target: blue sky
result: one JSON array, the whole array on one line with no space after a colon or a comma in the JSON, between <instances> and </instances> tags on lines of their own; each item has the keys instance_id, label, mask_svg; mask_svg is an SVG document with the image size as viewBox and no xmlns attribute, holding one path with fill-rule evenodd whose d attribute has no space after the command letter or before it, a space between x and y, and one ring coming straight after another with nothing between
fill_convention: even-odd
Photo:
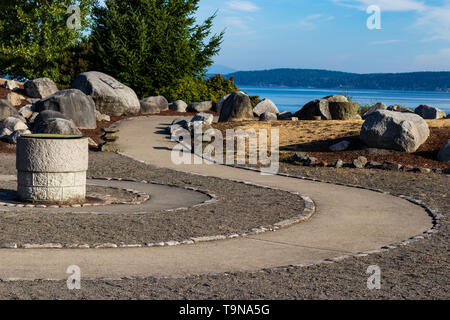
<instances>
[{"instance_id":1,"label":"blue sky","mask_svg":"<svg viewBox=\"0 0 450 320\"><path fill-rule=\"evenodd\" d=\"M429 1L409 0L244 0L201 0L197 18L202 20L218 10L214 31L218 32L226 28L226 33L221 52L215 59L216 64L223 65L239 70L254 70L276 68L312 68L364 73L426 71L450 71L450 0L433 0ZM381 10L381 30L368 30L366 22L370 15L366 11L370 5L378 5Z\"/></svg>"}]
</instances>

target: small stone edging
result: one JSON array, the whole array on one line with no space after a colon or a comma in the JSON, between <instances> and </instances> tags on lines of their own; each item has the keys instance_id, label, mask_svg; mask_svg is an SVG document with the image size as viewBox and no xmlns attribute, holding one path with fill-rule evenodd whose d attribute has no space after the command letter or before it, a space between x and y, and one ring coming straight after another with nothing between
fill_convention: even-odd
<instances>
[{"instance_id":1,"label":"small stone edging","mask_svg":"<svg viewBox=\"0 0 450 320\"><path fill-rule=\"evenodd\" d=\"M68 244L64 245L60 243L28 244L18 245L15 243L6 243L0 244L0 249L101 249L124 248L158 247L186 245L214 241L239 238L259 234L270 231L274 231L292 226L301 222L309 220L315 211L315 204L310 198L297 192L289 192L299 196L304 202L304 209L301 214L292 218L284 220L273 225L263 226L258 227L245 232L211 236L193 237L183 240L156 241L132 244L118 243L100 243L92 245L86 244ZM113 181L117 181L136 182L182 188L206 194L210 199L191 207L194 208L204 206L213 203L218 202L217 196L207 191L203 191L197 188L191 187L182 187L174 185L163 184L158 182L133 179L94 177L89 178L91 179ZM287 191L270 187L254 184L246 181L236 180L230 180L235 182L267 189ZM174 209L167 209L162 211L169 212L175 212L189 209L187 206ZM133 159L133 160L145 163L139 160ZM123 189L128 191L133 189Z\"/></svg>"},{"instance_id":2,"label":"small stone edging","mask_svg":"<svg viewBox=\"0 0 450 320\"><path fill-rule=\"evenodd\" d=\"M377 254L382 253L400 246L405 246L423 239L428 238L439 231L440 225L440 221L443 215L432 209L419 200L407 196L401 195L398 196L386 191L374 188L366 187L358 185L327 181L308 177L291 175L283 173L270 174L285 177L303 180L330 184L372 191L404 199L423 208L432 219L433 227L419 235L413 236L406 240L383 246L379 249L369 250L353 254L329 258L308 264L301 264L268 268L246 273L255 273L278 270L288 270L297 267L304 267L323 264L330 264L341 261L347 258L354 257L365 257L371 254ZM261 173L260 169L231 164L221 163L219 164L234 168ZM194 152L195 155L200 157L209 162L216 163L213 159L205 157ZM146 164L145 162L120 152L117 153L121 155ZM209 273L209 276L222 275L225 273ZM201 176L208 176L205 175L194 173L190 173ZM188 147L182 142L178 141L178 143ZM234 273L226 273L230 275Z\"/></svg>"},{"instance_id":3,"label":"small stone edging","mask_svg":"<svg viewBox=\"0 0 450 320\"><path fill-rule=\"evenodd\" d=\"M42 204L35 204L31 203L27 204L22 202L14 201L0 201L0 206L6 207L21 208L72 208L93 207L115 205L141 205L149 200L152 197L148 194L137 190L117 187L107 187L107 188L124 191L137 196L142 200L132 201L127 201L107 203L107 202L103 203L89 202L81 204L64 205L64 204L59 205L57 204L52 205Z\"/></svg>"},{"instance_id":4,"label":"small stone edging","mask_svg":"<svg viewBox=\"0 0 450 320\"><path fill-rule=\"evenodd\" d=\"M443 216L437 210L433 210L421 201L407 196L402 195L398 196L386 191L374 188L365 187L360 185L348 184L337 182L333 183L333 182L302 176L297 176L284 173L277 173L273 175L309 181L331 184L353 188L368 190L404 199L423 208L432 219L433 227L419 235L413 236L406 240L383 246L379 249L369 250L357 253L330 258L307 264L295 264L286 266L282 266L270 268L265 268L261 270L250 271L246 271L246 273L256 273L282 270L286 271L298 267L305 267L318 265L335 263L351 257L365 257L372 254L379 254L401 246L405 246L423 239L428 238L439 231L440 225L440 221ZM229 167L251 171L261 173L260 169L253 168L239 165L221 163L221 164ZM121 152L116 153L131 159L149 165L146 162ZM238 272L230 273L209 273L204 275L209 276L228 275L237 274ZM195 155L213 163L217 163L213 159L209 159L195 153ZM194 173L189 173L195 175L208 177L205 175ZM133 277L126 277L122 279L134 279ZM189 276L201 276L199 275L193 274ZM184 145L182 141L177 143ZM139 279L143 277L136 277L135 279Z\"/></svg>"}]
</instances>

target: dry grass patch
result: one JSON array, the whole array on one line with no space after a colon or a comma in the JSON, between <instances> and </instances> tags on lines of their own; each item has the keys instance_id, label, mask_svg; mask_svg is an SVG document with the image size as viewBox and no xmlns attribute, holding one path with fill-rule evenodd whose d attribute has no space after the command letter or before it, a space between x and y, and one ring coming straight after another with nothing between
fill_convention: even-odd
<instances>
[{"instance_id":1,"label":"dry grass patch","mask_svg":"<svg viewBox=\"0 0 450 320\"><path fill-rule=\"evenodd\" d=\"M246 130L253 129L257 132L262 129L267 129L269 138L271 129L279 129L279 141L280 147L284 147L297 144L302 144L327 140L333 140L345 137L354 136L358 136L364 121L360 120L346 121L340 121L336 120L328 121L301 121L275 121L271 122L253 121L244 121L219 123L214 124L213 127L225 133L226 129L239 129ZM450 119L441 119L439 120L426 120L430 128L450 128Z\"/></svg>"}]
</instances>

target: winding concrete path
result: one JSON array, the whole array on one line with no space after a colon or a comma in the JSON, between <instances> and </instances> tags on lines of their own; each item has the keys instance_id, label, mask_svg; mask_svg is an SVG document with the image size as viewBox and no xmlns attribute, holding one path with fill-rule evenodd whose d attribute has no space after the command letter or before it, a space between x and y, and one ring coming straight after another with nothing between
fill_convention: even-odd
<instances>
[{"instance_id":1,"label":"winding concrete path","mask_svg":"<svg viewBox=\"0 0 450 320\"><path fill-rule=\"evenodd\" d=\"M245 238L174 247L122 249L54 250L0 250L0 279L10 278L33 279L42 278L67 279L66 267L75 264L81 268L82 276L86 278L117 278L127 276L154 276L169 277L196 274L256 270L284 265L312 263L324 259L376 249L388 244L401 241L422 233L432 227L432 220L422 208L396 197L365 190L276 176L264 176L255 172L217 165L174 165L170 159L170 151L174 145L162 132L174 118L168 117L149 117L124 121L120 123L119 143L122 151L126 154L154 165L183 171L228 179L244 180L255 183L308 195L315 201L318 210L311 220L273 233L266 233Z\"/></svg>"}]
</instances>

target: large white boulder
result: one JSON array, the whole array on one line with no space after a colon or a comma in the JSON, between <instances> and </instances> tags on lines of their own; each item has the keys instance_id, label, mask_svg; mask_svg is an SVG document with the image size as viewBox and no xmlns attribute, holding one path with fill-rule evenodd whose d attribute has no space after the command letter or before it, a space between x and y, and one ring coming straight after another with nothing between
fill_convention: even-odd
<instances>
[{"instance_id":1,"label":"large white boulder","mask_svg":"<svg viewBox=\"0 0 450 320\"><path fill-rule=\"evenodd\" d=\"M187 109L188 112L200 112L211 111L214 107L214 102L212 101L205 101L201 102L195 102L190 104Z\"/></svg>"},{"instance_id":2,"label":"large white boulder","mask_svg":"<svg viewBox=\"0 0 450 320\"><path fill-rule=\"evenodd\" d=\"M427 105L420 105L415 109L415 113L425 119L441 119L446 117L446 113L438 108Z\"/></svg>"},{"instance_id":3,"label":"large white boulder","mask_svg":"<svg viewBox=\"0 0 450 320\"><path fill-rule=\"evenodd\" d=\"M369 115L365 121L361 129L360 138L364 143L370 147L384 149L389 149L407 152L414 152L428 139L430 132L429 128L424 119L417 115L413 114L382 110L378 110Z\"/></svg>"},{"instance_id":4,"label":"large white boulder","mask_svg":"<svg viewBox=\"0 0 450 320\"><path fill-rule=\"evenodd\" d=\"M387 110L387 105L382 102L378 102L372 106L362 115L362 119L366 119L370 114L378 110Z\"/></svg>"},{"instance_id":5,"label":"large white boulder","mask_svg":"<svg viewBox=\"0 0 450 320\"><path fill-rule=\"evenodd\" d=\"M186 112L187 107L188 107L187 103L182 100L178 100L173 103L169 105L169 109L178 112Z\"/></svg>"},{"instance_id":6,"label":"large white boulder","mask_svg":"<svg viewBox=\"0 0 450 320\"><path fill-rule=\"evenodd\" d=\"M141 105L141 113L144 114L153 114L168 110L169 108L169 104L166 98L162 96L152 96L144 99L140 101Z\"/></svg>"},{"instance_id":7,"label":"large white boulder","mask_svg":"<svg viewBox=\"0 0 450 320\"><path fill-rule=\"evenodd\" d=\"M9 101L4 99L0 99L0 121L6 119L7 117L14 116L19 116L19 113Z\"/></svg>"},{"instance_id":8,"label":"large white boulder","mask_svg":"<svg viewBox=\"0 0 450 320\"><path fill-rule=\"evenodd\" d=\"M74 89L78 89L93 98L97 110L103 113L116 116L124 115L137 114L140 112L141 106L138 98L135 92L130 88L124 85L109 75L100 72L92 71L79 74L74 81L71 86Z\"/></svg>"},{"instance_id":9,"label":"large white boulder","mask_svg":"<svg viewBox=\"0 0 450 320\"><path fill-rule=\"evenodd\" d=\"M219 122L235 121L246 120L254 120L253 110L249 96L244 93L240 92L234 92L226 99L223 105L220 113Z\"/></svg>"},{"instance_id":10,"label":"large white boulder","mask_svg":"<svg viewBox=\"0 0 450 320\"><path fill-rule=\"evenodd\" d=\"M26 82L25 81L24 87L26 95L31 98L37 98L42 99L55 93L59 90L58 89L56 85L51 79L47 78L37 78L39 79L30 80Z\"/></svg>"},{"instance_id":11,"label":"large white boulder","mask_svg":"<svg viewBox=\"0 0 450 320\"><path fill-rule=\"evenodd\" d=\"M264 99L256 105L253 109L253 113L258 117L262 114L266 112L270 113L275 114L275 115L280 113L277 107L273 101L269 99Z\"/></svg>"},{"instance_id":12,"label":"large white boulder","mask_svg":"<svg viewBox=\"0 0 450 320\"><path fill-rule=\"evenodd\" d=\"M24 122L20 119L16 117L7 117L7 118L1 121L0 122L0 130L7 129L8 129L12 132L19 130L27 130L29 129L26 123Z\"/></svg>"},{"instance_id":13,"label":"large white boulder","mask_svg":"<svg viewBox=\"0 0 450 320\"><path fill-rule=\"evenodd\" d=\"M67 90L60 91L36 103L33 109L37 112L41 112L47 110L58 111L73 121L78 128L85 129L95 129L96 127L95 105L93 99L89 96L86 95L81 91L77 89L69 89Z\"/></svg>"},{"instance_id":14,"label":"large white boulder","mask_svg":"<svg viewBox=\"0 0 450 320\"><path fill-rule=\"evenodd\" d=\"M35 128L35 133L55 134L68 135L80 135L82 134L78 129L72 120L70 120L59 118L51 118L47 120L40 122Z\"/></svg>"}]
</instances>

